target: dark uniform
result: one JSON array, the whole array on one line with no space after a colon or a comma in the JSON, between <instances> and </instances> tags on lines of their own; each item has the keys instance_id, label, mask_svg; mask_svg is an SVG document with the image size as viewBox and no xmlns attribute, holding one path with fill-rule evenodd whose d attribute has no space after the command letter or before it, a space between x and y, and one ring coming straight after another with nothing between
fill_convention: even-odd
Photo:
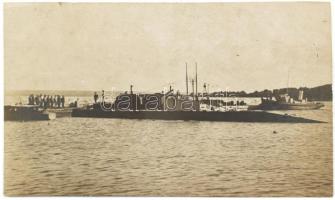
<instances>
[{"instance_id":1,"label":"dark uniform","mask_svg":"<svg viewBox=\"0 0 335 200\"><path fill-rule=\"evenodd\" d=\"M96 91L94 94L94 102L97 103L98 97L98 95Z\"/></svg>"}]
</instances>

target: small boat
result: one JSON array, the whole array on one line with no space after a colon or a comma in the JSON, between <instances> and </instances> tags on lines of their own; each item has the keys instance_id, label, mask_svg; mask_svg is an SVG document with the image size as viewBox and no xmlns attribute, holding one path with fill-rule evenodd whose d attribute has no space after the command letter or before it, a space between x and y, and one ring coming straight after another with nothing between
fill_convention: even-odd
<instances>
[{"instance_id":1,"label":"small boat","mask_svg":"<svg viewBox=\"0 0 335 200\"><path fill-rule=\"evenodd\" d=\"M261 104L254 106L249 106L249 110L315 110L324 107L324 104L319 102L310 102L306 100L308 99L302 99L300 95L299 100L295 100L285 93L284 95L280 95L280 97L275 99L266 99L262 98L262 100Z\"/></svg>"},{"instance_id":2,"label":"small boat","mask_svg":"<svg viewBox=\"0 0 335 200\"><path fill-rule=\"evenodd\" d=\"M304 98L304 92L303 90L299 90L298 96L297 100L292 98L289 95L289 72L288 74L287 85L287 89L286 94L281 94L270 97L262 98L261 100L261 104L253 106L249 106L247 110L316 110L321 108L324 107L324 104L320 102L311 102L306 98Z\"/></svg>"},{"instance_id":3,"label":"small boat","mask_svg":"<svg viewBox=\"0 0 335 200\"><path fill-rule=\"evenodd\" d=\"M7 104L4 108L4 120L7 121L26 121L45 120L51 120L56 118L56 114L51 112L46 112L42 109L38 108L40 107L36 105L18 105L12 106Z\"/></svg>"}]
</instances>

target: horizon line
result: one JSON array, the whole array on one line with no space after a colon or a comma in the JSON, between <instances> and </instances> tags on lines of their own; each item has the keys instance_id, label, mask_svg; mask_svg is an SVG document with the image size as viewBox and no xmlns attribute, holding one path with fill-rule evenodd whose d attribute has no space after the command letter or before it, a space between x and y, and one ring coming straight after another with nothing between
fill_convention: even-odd
<instances>
[{"instance_id":1,"label":"horizon line","mask_svg":"<svg viewBox=\"0 0 335 200\"><path fill-rule=\"evenodd\" d=\"M94 92L101 91L102 89L97 90L91 89L53 89L5 89L4 87L4 92L13 92L32 91L70 91L83 92L87 92L91 91ZM297 86L287 87L289 88L313 88L328 85L332 85L332 83L326 83L328 84L324 84L311 87L303 86ZM253 89L253 92L257 91L272 90L283 89L288 88L286 87L279 87L281 88L267 89L268 88L262 89ZM229 91L239 92L243 91L245 92L248 90L243 90L231 90ZM135 93L135 91L140 92L145 92L150 90L134 90ZM113 90L116 92L124 91L128 91L129 90L125 90L119 89L121 90ZM112 90L103 90L105 91L114 91ZM218 90L214 90L212 91L216 91Z\"/></svg>"}]
</instances>

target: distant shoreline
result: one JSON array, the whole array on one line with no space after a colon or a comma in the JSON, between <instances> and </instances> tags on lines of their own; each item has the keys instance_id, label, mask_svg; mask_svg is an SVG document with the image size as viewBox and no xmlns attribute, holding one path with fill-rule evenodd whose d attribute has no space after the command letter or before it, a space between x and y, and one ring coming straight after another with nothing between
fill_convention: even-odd
<instances>
[{"instance_id":1,"label":"distant shoreline","mask_svg":"<svg viewBox=\"0 0 335 200\"><path fill-rule=\"evenodd\" d=\"M210 92L209 96L219 96L242 97L270 97L277 94L283 94L288 92L289 95L294 98L297 98L299 90L303 90L305 97L312 101L332 101L332 84L328 84L310 88L305 87L293 88L294 87L288 88L283 88L271 90L266 89L261 91L256 91L248 93L244 91L216 91ZM92 90L7 90L5 92L5 96L27 96L31 94L63 95L68 96L92 96L96 92L101 93L100 89L96 91ZM114 91L114 93L122 93L125 91ZM135 93L139 92L140 93L145 93L141 91L134 91ZM104 91L107 93L112 91ZM161 91L156 91L159 92ZM144 92L147 93L149 92Z\"/></svg>"}]
</instances>

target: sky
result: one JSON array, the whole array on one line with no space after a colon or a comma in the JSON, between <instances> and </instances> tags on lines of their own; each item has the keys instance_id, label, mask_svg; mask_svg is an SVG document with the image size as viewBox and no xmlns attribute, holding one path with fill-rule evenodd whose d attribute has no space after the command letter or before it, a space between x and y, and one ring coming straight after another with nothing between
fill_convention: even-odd
<instances>
[{"instance_id":1,"label":"sky","mask_svg":"<svg viewBox=\"0 0 335 200\"><path fill-rule=\"evenodd\" d=\"M185 64L187 61L190 80L194 77L196 61L198 67L199 93L204 83L210 84L210 90L242 90L249 91L301 86L312 87L332 83L330 3L303 2L291 3L240 3L154 4L72 3L4 3L4 42L5 90L118 90L128 90L131 83L136 91L160 91L171 84L176 90L185 91Z\"/></svg>"}]
</instances>

